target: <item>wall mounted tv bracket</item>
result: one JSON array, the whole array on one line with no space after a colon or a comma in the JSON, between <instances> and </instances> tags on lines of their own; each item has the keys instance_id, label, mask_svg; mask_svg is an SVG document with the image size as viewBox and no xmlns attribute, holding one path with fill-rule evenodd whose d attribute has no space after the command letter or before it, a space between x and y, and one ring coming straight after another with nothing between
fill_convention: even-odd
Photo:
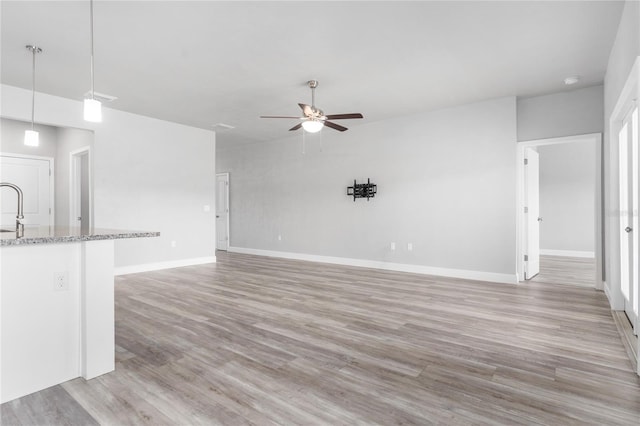
<instances>
[{"instance_id":1,"label":"wall mounted tv bracket","mask_svg":"<svg viewBox=\"0 0 640 426\"><path fill-rule=\"evenodd\" d=\"M354 185L347 188L347 195L352 196L355 202L356 198L366 198L368 202L370 198L374 198L377 191L377 185L370 182L370 180L368 177L367 183L363 183L359 184L354 179Z\"/></svg>"}]
</instances>

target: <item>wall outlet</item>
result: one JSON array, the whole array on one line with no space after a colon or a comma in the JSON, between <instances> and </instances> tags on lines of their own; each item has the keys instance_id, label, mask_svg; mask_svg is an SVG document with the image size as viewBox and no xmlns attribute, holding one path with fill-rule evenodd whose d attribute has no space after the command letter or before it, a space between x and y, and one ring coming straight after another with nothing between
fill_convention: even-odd
<instances>
[{"instance_id":1,"label":"wall outlet","mask_svg":"<svg viewBox=\"0 0 640 426\"><path fill-rule=\"evenodd\" d=\"M277 239L279 240L277 241L282 241L282 236L280 235L278 235Z\"/></svg>"},{"instance_id":2,"label":"wall outlet","mask_svg":"<svg viewBox=\"0 0 640 426\"><path fill-rule=\"evenodd\" d=\"M66 271L64 272L58 272L54 274L54 280L53 285L54 291L65 291L69 290L68 275Z\"/></svg>"},{"instance_id":3,"label":"wall outlet","mask_svg":"<svg viewBox=\"0 0 640 426\"><path fill-rule=\"evenodd\" d=\"M204 205L203 207L203 211L206 212L210 212L211 208L210 209L210 205Z\"/></svg>"},{"instance_id":4,"label":"wall outlet","mask_svg":"<svg viewBox=\"0 0 640 426\"><path fill-rule=\"evenodd\" d=\"M395 250L396 248L396 244L395 242L391 242L390 244L390 248L391 250Z\"/></svg>"},{"instance_id":5,"label":"wall outlet","mask_svg":"<svg viewBox=\"0 0 640 426\"><path fill-rule=\"evenodd\" d=\"M171 247L174 248L177 246L177 242L174 240L172 240L171 243Z\"/></svg>"},{"instance_id":6,"label":"wall outlet","mask_svg":"<svg viewBox=\"0 0 640 426\"><path fill-rule=\"evenodd\" d=\"M407 245L407 249L408 251L412 251L413 249L413 245L412 243L408 243Z\"/></svg>"}]
</instances>

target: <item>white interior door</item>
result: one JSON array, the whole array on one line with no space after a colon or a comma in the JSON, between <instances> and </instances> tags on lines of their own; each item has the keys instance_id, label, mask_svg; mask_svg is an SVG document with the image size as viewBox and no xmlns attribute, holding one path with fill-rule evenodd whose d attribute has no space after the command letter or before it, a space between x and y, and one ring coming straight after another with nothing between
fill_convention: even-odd
<instances>
[{"instance_id":1,"label":"white interior door","mask_svg":"<svg viewBox=\"0 0 640 426\"><path fill-rule=\"evenodd\" d=\"M12 183L18 186L23 191L23 198L25 222L25 227L44 226L49 226L53 224L52 187L53 178L51 171L51 160L2 155L0 159L0 181ZM1 224L3 229L11 229L15 228L17 209L17 194L13 189L1 188Z\"/></svg>"},{"instance_id":2,"label":"white interior door","mask_svg":"<svg viewBox=\"0 0 640 426\"><path fill-rule=\"evenodd\" d=\"M539 273L540 263L540 222L541 220L539 212L539 155L533 148L525 148L525 207L526 229L525 272L525 280L530 279Z\"/></svg>"},{"instance_id":3,"label":"white interior door","mask_svg":"<svg viewBox=\"0 0 640 426\"><path fill-rule=\"evenodd\" d=\"M221 173L216 175L216 246L217 250L227 250L229 242L229 173Z\"/></svg>"},{"instance_id":4,"label":"white interior door","mask_svg":"<svg viewBox=\"0 0 640 426\"><path fill-rule=\"evenodd\" d=\"M639 258L640 254L638 242L639 238L638 233L640 229L638 225L639 178L638 171L639 154L638 145L638 108L634 107L625 118L619 134L619 175L620 227L619 231L620 241L620 254L621 288L624 300L624 310L634 329L634 333L638 335Z\"/></svg>"}]
</instances>

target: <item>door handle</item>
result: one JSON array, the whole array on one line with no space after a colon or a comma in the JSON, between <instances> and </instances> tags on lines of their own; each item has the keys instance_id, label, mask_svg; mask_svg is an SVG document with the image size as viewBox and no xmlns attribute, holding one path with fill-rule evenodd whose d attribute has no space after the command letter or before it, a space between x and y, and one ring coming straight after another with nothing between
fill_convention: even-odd
<instances>
[{"instance_id":1,"label":"door handle","mask_svg":"<svg viewBox=\"0 0 640 426\"><path fill-rule=\"evenodd\" d=\"M537 220L538 222L542 222L543 221L542 217L538 217Z\"/></svg>"},{"instance_id":2,"label":"door handle","mask_svg":"<svg viewBox=\"0 0 640 426\"><path fill-rule=\"evenodd\" d=\"M216 215L216 218L220 218L220 216L218 215Z\"/></svg>"},{"instance_id":3,"label":"door handle","mask_svg":"<svg viewBox=\"0 0 640 426\"><path fill-rule=\"evenodd\" d=\"M624 231L628 233L632 232L633 229L632 228L627 226L624 230L626 230Z\"/></svg>"}]
</instances>

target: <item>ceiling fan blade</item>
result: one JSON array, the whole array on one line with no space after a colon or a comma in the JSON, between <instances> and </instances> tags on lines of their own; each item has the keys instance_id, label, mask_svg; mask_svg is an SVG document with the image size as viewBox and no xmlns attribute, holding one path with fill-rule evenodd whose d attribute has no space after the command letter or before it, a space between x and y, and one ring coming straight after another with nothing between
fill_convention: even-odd
<instances>
[{"instance_id":1,"label":"ceiling fan blade","mask_svg":"<svg viewBox=\"0 0 640 426\"><path fill-rule=\"evenodd\" d=\"M290 131L294 131L300 129L302 127L302 123L300 123L290 129L288 130Z\"/></svg>"},{"instance_id":2,"label":"ceiling fan blade","mask_svg":"<svg viewBox=\"0 0 640 426\"><path fill-rule=\"evenodd\" d=\"M326 118L330 120L343 119L360 119L364 116L360 113L349 113L347 114L338 114L326 115Z\"/></svg>"},{"instance_id":3,"label":"ceiling fan blade","mask_svg":"<svg viewBox=\"0 0 640 426\"><path fill-rule=\"evenodd\" d=\"M310 117L313 115L313 111L312 107L306 104L299 103L298 105L300 106L303 112L306 117Z\"/></svg>"},{"instance_id":4,"label":"ceiling fan blade","mask_svg":"<svg viewBox=\"0 0 640 426\"><path fill-rule=\"evenodd\" d=\"M332 128L341 132L348 130L348 128L325 120L324 123L325 126Z\"/></svg>"},{"instance_id":5,"label":"ceiling fan blade","mask_svg":"<svg viewBox=\"0 0 640 426\"><path fill-rule=\"evenodd\" d=\"M296 119L301 119L301 117L289 116L260 116L260 118L279 118ZM304 118L303 116L302 118Z\"/></svg>"}]
</instances>

